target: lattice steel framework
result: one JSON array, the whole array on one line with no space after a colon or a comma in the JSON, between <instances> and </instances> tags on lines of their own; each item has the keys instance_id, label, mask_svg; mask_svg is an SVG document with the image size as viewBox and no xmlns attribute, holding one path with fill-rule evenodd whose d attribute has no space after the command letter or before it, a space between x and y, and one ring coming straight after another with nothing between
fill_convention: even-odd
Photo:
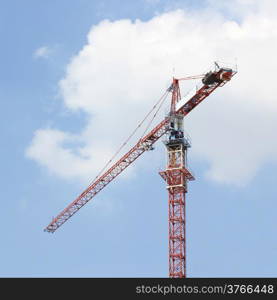
<instances>
[{"instance_id":1,"label":"lattice steel framework","mask_svg":"<svg viewBox=\"0 0 277 300\"><path fill-rule=\"evenodd\" d=\"M182 278L186 277L186 229L185 225L186 221L185 214L185 207L187 187L187 181L195 179L186 166L186 153L189 146L188 142L184 139L178 139L174 141L166 141L167 153L167 165L166 170L160 173L160 174L167 184L169 213L168 212L169 224L169 277L176 278Z\"/></svg>"}]
</instances>

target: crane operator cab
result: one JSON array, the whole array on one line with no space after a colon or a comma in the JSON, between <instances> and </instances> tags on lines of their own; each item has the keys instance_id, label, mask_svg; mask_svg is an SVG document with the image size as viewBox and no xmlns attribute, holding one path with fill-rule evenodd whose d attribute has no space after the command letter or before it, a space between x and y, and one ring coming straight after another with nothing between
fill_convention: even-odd
<instances>
[{"instance_id":1,"label":"crane operator cab","mask_svg":"<svg viewBox=\"0 0 277 300\"><path fill-rule=\"evenodd\" d=\"M179 144L180 142L186 144L186 140L184 136L183 125L183 116L181 115L175 115L173 116L172 116L168 126L167 135L167 139L163 142L167 145Z\"/></svg>"},{"instance_id":2,"label":"crane operator cab","mask_svg":"<svg viewBox=\"0 0 277 300\"><path fill-rule=\"evenodd\" d=\"M175 140L178 139L182 139L184 136L183 131L179 130L172 129L171 131L170 129L169 141Z\"/></svg>"}]
</instances>

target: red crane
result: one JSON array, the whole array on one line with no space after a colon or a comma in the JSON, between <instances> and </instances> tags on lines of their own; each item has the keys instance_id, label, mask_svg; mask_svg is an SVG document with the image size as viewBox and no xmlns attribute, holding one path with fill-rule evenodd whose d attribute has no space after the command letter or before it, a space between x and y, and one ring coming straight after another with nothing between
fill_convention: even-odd
<instances>
[{"instance_id":1,"label":"red crane","mask_svg":"<svg viewBox=\"0 0 277 300\"><path fill-rule=\"evenodd\" d=\"M202 75L186 77L177 79L173 78L171 86L167 89L167 93L172 93L170 111L163 121L137 142L131 149L103 174L99 177L81 194L56 217L51 222L44 230L53 233L82 207L89 201L121 173L140 156L146 151L153 149L153 144L161 137L166 134L167 138L164 142L167 149L167 157L168 157L166 170L159 173L166 182L168 191L169 199L169 277L177 277L182 278L186 277L186 250L185 227L185 195L187 191L187 180L194 180L193 176L187 168L187 148L190 147L188 140L184 137L183 128L183 118L200 103L211 94L214 90L228 82L236 73L235 69L220 67L216 62L214 70ZM202 84L200 88L196 88L182 98L179 86L179 81L202 78Z\"/></svg>"}]
</instances>

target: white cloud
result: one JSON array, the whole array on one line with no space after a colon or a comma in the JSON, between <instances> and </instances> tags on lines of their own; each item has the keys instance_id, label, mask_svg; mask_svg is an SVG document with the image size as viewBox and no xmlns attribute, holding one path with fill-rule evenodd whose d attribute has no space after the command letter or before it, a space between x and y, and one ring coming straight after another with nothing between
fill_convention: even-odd
<instances>
[{"instance_id":1,"label":"white cloud","mask_svg":"<svg viewBox=\"0 0 277 300\"><path fill-rule=\"evenodd\" d=\"M44 47L41 47L35 50L34 53L34 57L37 58L48 58L51 53L52 52L50 48L46 46L42 46Z\"/></svg>"},{"instance_id":2,"label":"white cloud","mask_svg":"<svg viewBox=\"0 0 277 300\"><path fill-rule=\"evenodd\" d=\"M68 65L65 77L60 83L60 89L65 106L74 112L80 110L88 115L87 125L78 136L54 129L41 129L37 131L32 142L27 151L28 156L61 177L87 179L92 178L112 154L123 138L129 134L153 103L162 93L168 85L174 67L176 76L200 74L215 60L227 60L237 58L239 71L230 83L216 91L185 118L185 126L191 137L193 143L189 155L198 160L203 160L209 163L208 177L214 181L240 185L247 183L265 163L276 162L277 156L276 123L277 103L274 91L277 62L274 58L277 51L277 19L270 8L273 1L262 1L263 5L257 5L257 1L252 1L256 5L254 10L244 10L239 23L226 19L216 11L206 10L190 13L180 10L164 13L146 22L138 20L132 22L127 19L113 22L105 20L90 29L87 43ZM247 5L251 1L235 0L234 5L243 7L245 1ZM161 153L156 152L158 157L162 159Z\"/></svg>"}]
</instances>

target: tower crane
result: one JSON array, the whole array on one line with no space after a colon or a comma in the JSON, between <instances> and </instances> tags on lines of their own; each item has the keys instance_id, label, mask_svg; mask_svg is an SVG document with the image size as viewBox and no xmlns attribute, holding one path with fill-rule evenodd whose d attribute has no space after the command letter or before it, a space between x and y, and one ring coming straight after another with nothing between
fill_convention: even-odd
<instances>
[{"instance_id":1,"label":"tower crane","mask_svg":"<svg viewBox=\"0 0 277 300\"><path fill-rule=\"evenodd\" d=\"M78 197L53 219L50 223L44 230L48 232L53 233L69 219L82 207L95 196L146 151L153 150L153 144L163 136L166 135L165 144L167 151L167 165L165 171L160 172L161 177L165 180L167 186L169 211L168 215L169 221L169 277L174 278L186 278L186 262L185 205L187 189L187 182L194 179L194 177L187 167L187 150L190 146L188 139L184 137L183 120L185 116L189 113L215 90L224 85L236 74L236 69L221 67L216 62L214 68L205 74L180 78L173 78L172 83L165 93L171 93L171 100L170 111L163 120L148 133L138 140L134 146L105 172L94 180ZM203 79L200 87L196 87L184 97L181 97L179 82L183 80L199 79Z\"/></svg>"}]
</instances>

